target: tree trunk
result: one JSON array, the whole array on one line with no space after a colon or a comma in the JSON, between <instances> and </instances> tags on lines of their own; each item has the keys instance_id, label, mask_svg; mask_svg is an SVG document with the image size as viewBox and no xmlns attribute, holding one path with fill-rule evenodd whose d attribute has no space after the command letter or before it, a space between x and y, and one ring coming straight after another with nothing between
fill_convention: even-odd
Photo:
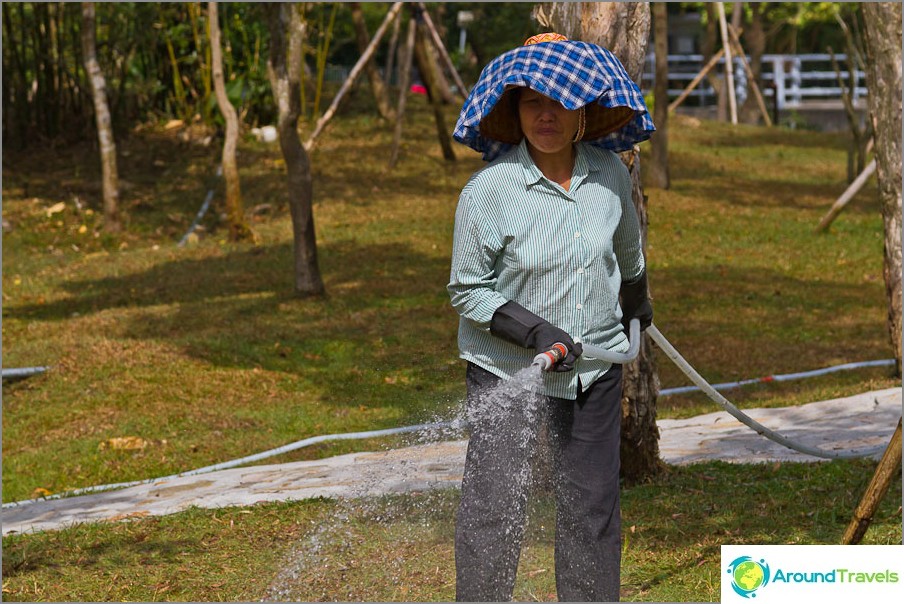
<instances>
[{"instance_id":1,"label":"tree trunk","mask_svg":"<svg viewBox=\"0 0 904 604\"><path fill-rule=\"evenodd\" d=\"M210 41L212 53L212 73L218 106L226 122L226 131L222 157L222 162L226 193L226 208L230 239L234 241L254 240L254 235L245 221L236 156L236 151L239 127L238 118L235 110L228 98L225 87L223 68L223 60L220 42L220 31L218 19L218 2L209 2L208 16Z\"/></svg>"},{"instance_id":2,"label":"tree trunk","mask_svg":"<svg viewBox=\"0 0 904 604\"><path fill-rule=\"evenodd\" d=\"M94 104L96 125L101 157L103 200L104 230L108 232L119 232L122 228L119 211L119 187L115 140L112 128L110 113L106 93L106 81L97 61L95 35L96 22L94 2L84 2L82 6L82 28L81 37L85 69L89 80Z\"/></svg>"},{"instance_id":3,"label":"tree trunk","mask_svg":"<svg viewBox=\"0 0 904 604\"><path fill-rule=\"evenodd\" d=\"M394 129L393 140L388 167L391 171L396 165L398 160L408 92L410 73L413 59L417 26L416 17L410 17L405 43L399 48L401 55L398 61L400 71L399 76L399 92L396 123Z\"/></svg>"},{"instance_id":4,"label":"tree trunk","mask_svg":"<svg viewBox=\"0 0 904 604\"><path fill-rule=\"evenodd\" d=\"M651 185L661 189L669 189L670 181L668 161L668 78L669 74L668 65L668 29L667 4L663 2L655 2L652 6L654 25L655 62L654 105L654 123L657 129L651 140L652 147L651 160Z\"/></svg>"},{"instance_id":5,"label":"tree trunk","mask_svg":"<svg viewBox=\"0 0 904 604\"><path fill-rule=\"evenodd\" d=\"M749 64L755 80L762 91L762 57L765 51L766 43L766 37L763 27L760 3L750 3L751 15L751 20L743 33L744 49L749 55ZM748 94L747 98L740 108L740 120L744 123L755 124L759 122L760 112L757 102L753 94ZM748 88L752 87L748 83Z\"/></svg>"},{"instance_id":6,"label":"tree trunk","mask_svg":"<svg viewBox=\"0 0 904 604\"><path fill-rule=\"evenodd\" d=\"M705 64L717 52L718 40L718 18L714 3L706 2L705 7L707 18L705 32L702 44L703 60ZM716 97L716 103L717 121L728 121L728 105L724 78L720 77L716 68L707 73L707 80L712 88Z\"/></svg>"},{"instance_id":7,"label":"tree trunk","mask_svg":"<svg viewBox=\"0 0 904 604\"><path fill-rule=\"evenodd\" d=\"M651 22L649 4L637 2L558 2L539 6L534 14L541 23L570 38L598 44L611 50L619 59L635 82L640 82L646 54ZM658 473L664 467L659 455L658 439L659 433L656 423L656 399L659 389L659 381L648 335L644 334L640 354L637 360L624 366L622 404L621 469L623 477L630 482L640 481ZM631 173L633 188L633 199L641 225L642 237L645 248L647 228L646 200L641 186L639 151L622 153L622 158Z\"/></svg>"},{"instance_id":8,"label":"tree trunk","mask_svg":"<svg viewBox=\"0 0 904 604\"><path fill-rule=\"evenodd\" d=\"M428 47L427 35L424 24L419 19L417 27L414 53L417 66L428 92L429 101L433 109L438 138L445 161L455 161L456 159L452 146L449 131L446 127L442 106L441 84L438 77L436 66L431 57Z\"/></svg>"},{"instance_id":9,"label":"tree trunk","mask_svg":"<svg viewBox=\"0 0 904 604\"><path fill-rule=\"evenodd\" d=\"M439 55L439 51L434 44L430 41L431 37L429 33L425 31L426 26L425 19L430 17L426 5L422 2L417 4L423 11L418 19L418 28L427 41L424 46L425 52L434 75L436 83L435 92L431 92L442 104L456 104L456 98L452 91L450 84L441 66L442 64Z\"/></svg>"},{"instance_id":10,"label":"tree trunk","mask_svg":"<svg viewBox=\"0 0 904 604\"><path fill-rule=\"evenodd\" d=\"M896 361L897 374L901 376L902 346L902 156L900 133L902 129L902 5L897 2L869 3L863 5L865 29L865 45L868 58L866 71L870 115L875 135L875 151L880 200L885 229L884 271L888 304L888 329Z\"/></svg>"},{"instance_id":11,"label":"tree trunk","mask_svg":"<svg viewBox=\"0 0 904 604\"><path fill-rule=\"evenodd\" d=\"M300 79L305 25L300 16L296 5L283 3L268 3L266 7L270 37L268 73L278 110L278 126L279 142L287 169L288 197L293 227L294 251L294 287L296 295L302 297L322 295L325 291L318 264L313 212L313 188L310 161L298 134L297 123L301 113L301 86ZM286 40L287 27L289 32L287 49Z\"/></svg>"},{"instance_id":12,"label":"tree trunk","mask_svg":"<svg viewBox=\"0 0 904 604\"><path fill-rule=\"evenodd\" d=\"M384 119L392 122L395 118L395 112L391 105L387 88L384 81L380 76L373 58L366 63L365 70L371 86L378 111ZM361 55L365 53L370 42L370 38L363 15L360 2L352 2L351 6L352 18L358 50Z\"/></svg>"}]
</instances>

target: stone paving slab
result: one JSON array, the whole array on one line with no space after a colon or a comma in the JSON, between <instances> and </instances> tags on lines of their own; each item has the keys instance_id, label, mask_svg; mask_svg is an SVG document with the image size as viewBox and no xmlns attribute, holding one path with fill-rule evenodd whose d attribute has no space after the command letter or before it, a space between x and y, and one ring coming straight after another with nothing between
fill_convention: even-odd
<instances>
[{"instance_id":1,"label":"stone paving slab","mask_svg":"<svg viewBox=\"0 0 904 604\"><path fill-rule=\"evenodd\" d=\"M2 535L56 529L80 522L112 521L178 512L192 506L208 508L252 505L259 502L295 500L320 497L358 497L460 486L467 440L427 444L386 451L355 453L324 459L230 469L198 475L161 480L124 489L53 500L38 501L2 510ZM864 451L887 445L902 411L901 389L895 388L789 408L744 410L753 418L785 436L822 449ZM795 452L760 436L723 411L681 420L660 420L660 453L665 462L677 465L718 459L730 462L816 461L820 459Z\"/></svg>"}]
</instances>

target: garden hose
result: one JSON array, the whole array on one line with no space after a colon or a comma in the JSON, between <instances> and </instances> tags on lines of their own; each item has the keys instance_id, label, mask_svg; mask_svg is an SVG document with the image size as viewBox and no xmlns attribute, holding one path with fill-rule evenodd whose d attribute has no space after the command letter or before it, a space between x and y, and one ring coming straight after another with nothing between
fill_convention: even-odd
<instances>
[{"instance_id":1,"label":"garden hose","mask_svg":"<svg viewBox=\"0 0 904 604\"><path fill-rule=\"evenodd\" d=\"M677 351L655 326L651 324L646 330L652 339L677 366L689 378L712 400L722 407L725 411L759 434L775 442L798 452L817 457L829 459L843 459L868 457L881 453L886 447L880 447L866 451L856 452L852 451L840 452L833 452L795 442L768 428L745 414L714 389Z\"/></svg>"}]
</instances>

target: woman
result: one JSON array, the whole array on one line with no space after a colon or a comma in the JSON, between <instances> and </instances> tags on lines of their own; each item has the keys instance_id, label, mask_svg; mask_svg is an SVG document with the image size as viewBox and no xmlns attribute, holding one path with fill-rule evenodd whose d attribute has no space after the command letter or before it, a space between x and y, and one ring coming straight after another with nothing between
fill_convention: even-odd
<instances>
[{"instance_id":1,"label":"woman","mask_svg":"<svg viewBox=\"0 0 904 604\"><path fill-rule=\"evenodd\" d=\"M461 317L459 332L460 357L467 361L466 380L471 431L456 530L457 600L462 601L502 601L511 599L523 533L531 453L535 444L536 427L530 419L531 398L518 389L500 390L499 385L530 364L534 355L561 341L569 353L542 381L542 415L548 422L556 495L556 578L559 601L616 601L619 596L620 549L619 466L621 367L582 356L582 341L622 353L628 344L623 325L636 316L644 329L652 320L639 227L627 169L609 147L641 141L654 131L638 91L632 95L599 93L599 76L622 78L617 85L636 88L609 51L554 35L502 55L487 66L465 105L456 128L456 138L496 159L470 179L461 193L457 210L449 294ZM578 72L589 65L577 53L588 49L609 63L591 78ZM561 82L587 83L586 101ZM570 65L561 57L572 57L577 63Z\"/></svg>"}]
</instances>

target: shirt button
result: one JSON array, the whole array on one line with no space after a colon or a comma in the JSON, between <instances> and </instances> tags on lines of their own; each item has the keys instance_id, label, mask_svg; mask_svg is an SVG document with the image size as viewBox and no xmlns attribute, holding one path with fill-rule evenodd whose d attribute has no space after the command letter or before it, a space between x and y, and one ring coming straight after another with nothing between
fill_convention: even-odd
<instances>
[{"instance_id":1,"label":"shirt button","mask_svg":"<svg viewBox=\"0 0 904 604\"><path fill-rule=\"evenodd\" d=\"M577 270L578 275L579 274L583 274L584 273L584 269L583 267L579 267Z\"/></svg>"},{"instance_id":2,"label":"shirt button","mask_svg":"<svg viewBox=\"0 0 904 604\"><path fill-rule=\"evenodd\" d=\"M581 237L581 233L580 231L576 231L574 235L575 238L579 238Z\"/></svg>"},{"instance_id":3,"label":"shirt button","mask_svg":"<svg viewBox=\"0 0 904 604\"><path fill-rule=\"evenodd\" d=\"M577 309L580 310L583 308L582 304L580 303L579 302L576 306Z\"/></svg>"}]
</instances>

